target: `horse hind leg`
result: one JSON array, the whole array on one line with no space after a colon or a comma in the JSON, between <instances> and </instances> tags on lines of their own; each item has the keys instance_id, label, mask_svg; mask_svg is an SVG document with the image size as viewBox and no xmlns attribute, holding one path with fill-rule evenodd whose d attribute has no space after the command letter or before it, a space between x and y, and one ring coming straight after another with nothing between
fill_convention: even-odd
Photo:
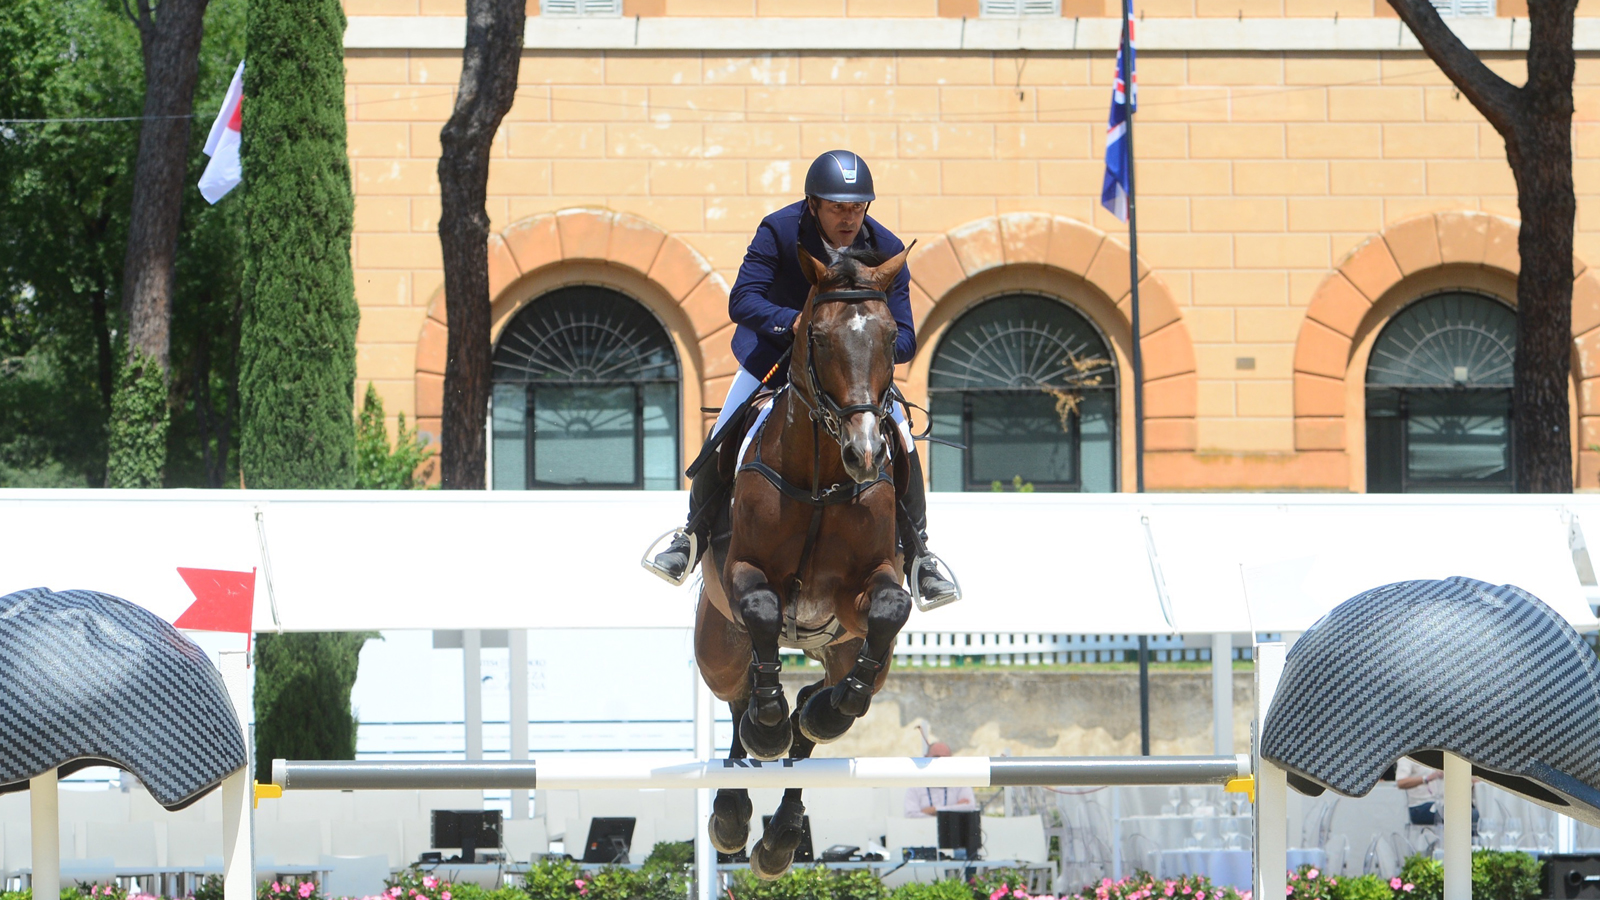
<instances>
[{"instance_id":1,"label":"horse hind leg","mask_svg":"<svg viewBox=\"0 0 1600 900\"><path fill-rule=\"evenodd\" d=\"M790 788L785 790L782 800L763 830L762 837L750 852L750 864L753 875L765 880L773 880L782 876L792 865L794 856L804 836L805 812L801 788ZM808 759L815 748L815 743L798 733L788 754L791 759ZM796 699L797 710L791 715L796 721L800 714L798 708L814 693L824 689L824 683L820 681L801 689ZM793 726L798 731L798 721Z\"/></svg>"},{"instance_id":2,"label":"horse hind leg","mask_svg":"<svg viewBox=\"0 0 1600 900\"><path fill-rule=\"evenodd\" d=\"M720 852L732 855L744 851L748 845L753 806L746 789L718 789L714 799L712 812L708 826L708 836L712 845ZM735 735L730 748L729 759L742 759L747 756L739 739ZM734 720L739 722L748 705L748 701L737 701L729 704Z\"/></svg>"},{"instance_id":3,"label":"horse hind leg","mask_svg":"<svg viewBox=\"0 0 1600 900\"><path fill-rule=\"evenodd\" d=\"M858 718L868 711L872 697L879 687L889 665L896 636L909 617L912 599L894 578L880 574L874 578L869 608L867 636L850 671L833 688L811 694L801 708L796 722L800 731L807 739L820 743L832 742L842 736Z\"/></svg>"}]
</instances>

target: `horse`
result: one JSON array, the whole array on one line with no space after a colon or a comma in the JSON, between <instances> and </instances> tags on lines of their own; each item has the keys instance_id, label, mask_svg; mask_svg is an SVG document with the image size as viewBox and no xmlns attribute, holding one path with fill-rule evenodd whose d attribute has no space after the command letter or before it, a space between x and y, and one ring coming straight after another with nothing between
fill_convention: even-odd
<instances>
[{"instance_id":1,"label":"horse","mask_svg":"<svg viewBox=\"0 0 1600 900\"><path fill-rule=\"evenodd\" d=\"M896 325L885 294L904 266L910 247L886 261L871 251L844 250L829 268L798 246L800 265L812 287L794 327L787 386L778 392L742 454L724 451L718 465L738 463L727 518L714 527L696 612L695 653L701 675L714 695L728 703L737 726L729 757L768 760L808 758L817 744L837 740L867 709L888 675L895 638L908 619L913 600L902 584L902 558L897 548L898 502L895 473L909 448L891 449L899 431L891 416ZM802 836L804 808L800 789L788 789L749 859L756 876L773 880L788 870ZM715 799L708 838L723 853L741 852L748 842L752 804L745 789L721 789ZM780 647L799 649L824 663L824 678L799 690L792 714L780 682Z\"/></svg>"}]
</instances>

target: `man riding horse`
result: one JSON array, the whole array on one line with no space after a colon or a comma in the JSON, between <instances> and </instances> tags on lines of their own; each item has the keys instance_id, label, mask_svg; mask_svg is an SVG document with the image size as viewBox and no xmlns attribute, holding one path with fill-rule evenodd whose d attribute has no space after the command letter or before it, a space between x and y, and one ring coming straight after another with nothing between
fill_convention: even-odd
<instances>
[{"instance_id":1,"label":"man riding horse","mask_svg":"<svg viewBox=\"0 0 1600 900\"><path fill-rule=\"evenodd\" d=\"M865 250L889 258L905 249L899 238L865 213L875 198L871 174L865 162L849 150L835 150L822 154L810 165L805 182L805 198L771 213L759 224L730 295L729 313L737 328L731 346L740 364L708 443L717 445L759 387L779 388L788 378L787 368L781 364L794 341L794 329L811 289L795 250L797 244L819 261L834 262L843 249ZM904 408L896 402L891 411L907 450L906 483L897 486L903 493L904 514L918 534L903 536L905 573L926 607L936 606L959 598L959 587L940 573L938 558L926 550L926 497L920 460L911 439ZM691 472L690 508L686 527L675 532L666 550L643 562L647 569L674 584L682 584L708 547L713 517L706 512L710 503L728 501L722 467L712 462ZM909 298L909 268L903 268L887 292L889 307L898 329L893 358L896 365L910 361L917 347Z\"/></svg>"}]
</instances>

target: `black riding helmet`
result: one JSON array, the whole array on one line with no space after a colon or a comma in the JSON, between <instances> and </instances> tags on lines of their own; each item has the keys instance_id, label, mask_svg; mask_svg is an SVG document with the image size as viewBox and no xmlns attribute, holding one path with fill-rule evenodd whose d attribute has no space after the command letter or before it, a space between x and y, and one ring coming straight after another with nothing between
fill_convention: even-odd
<instances>
[{"instance_id":1,"label":"black riding helmet","mask_svg":"<svg viewBox=\"0 0 1600 900\"><path fill-rule=\"evenodd\" d=\"M816 158L807 172L804 188L806 196L830 201L847 203L858 202L869 203L875 199L872 176L865 162L854 152L847 150L830 150Z\"/></svg>"}]
</instances>

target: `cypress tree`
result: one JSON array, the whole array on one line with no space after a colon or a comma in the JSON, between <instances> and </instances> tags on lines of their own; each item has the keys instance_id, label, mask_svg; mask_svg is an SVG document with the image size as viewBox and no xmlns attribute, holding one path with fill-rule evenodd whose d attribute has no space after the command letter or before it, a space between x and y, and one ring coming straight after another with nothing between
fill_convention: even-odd
<instances>
[{"instance_id":1,"label":"cypress tree","mask_svg":"<svg viewBox=\"0 0 1600 900\"><path fill-rule=\"evenodd\" d=\"M286 633L256 635L255 661L257 669L254 692L257 781L270 782L272 759L323 760L354 759L358 724L351 708L351 692L357 676L360 649L375 633Z\"/></svg>"},{"instance_id":2,"label":"cypress tree","mask_svg":"<svg viewBox=\"0 0 1600 900\"><path fill-rule=\"evenodd\" d=\"M242 160L246 210L246 242L240 379L242 479L249 488L351 488L354 480L354 342L358 318L350 256L353 203L346 147L343 47L344 17L339 0L248 0L246 34L247 55L242 126Z\"/></svg>"}]
</instances>

